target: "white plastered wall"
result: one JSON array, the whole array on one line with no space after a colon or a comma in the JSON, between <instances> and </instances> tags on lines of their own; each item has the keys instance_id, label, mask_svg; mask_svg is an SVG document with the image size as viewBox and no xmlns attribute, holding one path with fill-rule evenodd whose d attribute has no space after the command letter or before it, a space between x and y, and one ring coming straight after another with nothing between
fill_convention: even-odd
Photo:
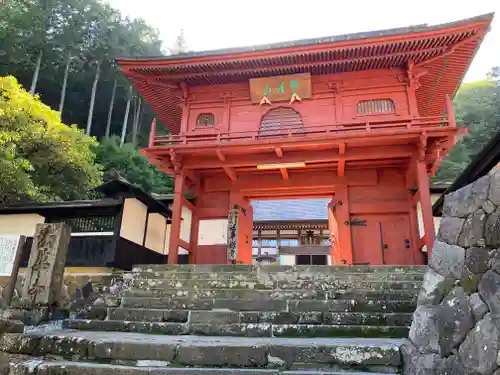
<instances>
[{"instance_id":1,"label":"white plastered wall","mask_svg":"<svg viewBox=\"0 0 500 375\"><path fill-rule=\"evenodd\" d=\"M145 247L150 249L161 254L165 253L164 252L164 246L167 226L167 222L165 217L158 213L151 213L148 218L147 225L147 230L146 234Z\"/></svg>"},{"instance_id":2,"label":"white plastered wall","mask_svg":"<svg viewBox=\"0 0 500 375\"><path fill-rule=\"evenodd\" d=\"M202 219L199 223L198 245L218 245L227 244L228 219Z\"/></svg>"},{"instance_id":3,"label":"white plastered wall","mask_svg":"<svg viewBox=\"0 0 500 375\"><path fill-rule=\"evenodd\" d=\"M29 214L18 214L0 215L0 235L22 235L32 237L34 234L36 229L36 225L45 222L45 218L42 216L35 213Z\"/></svg>"},{"instance_id":4,"label":"white plastered wall","mask_svg":"<svg viewBox=\"0 0 500 375\"><path fill-rule=\"evenodd\" d=\"M133 242L142 246L144 241L147 215L147 207L140 201L134 198L126 198L124 204L121 224L120 235L123 238Z\"/></svg>"},{"instance_id":5,"label":"white plastered wall","mask_svg":"<svg viewBox=\"0 0 500 375\"><path fill-rule=\"evenodd\" d=\"M425 232L423 224L422 212L420 202L417 202L417 208L418 224L420 239L425 233ZM441 217L433 217L434 226L435 228L435 232L437 233L439 229ZM432 205L438 200L441 195L442 194L431 194L431 203ZM425 245L422 249L423 253L427 251L427 247Z\"/></svg>"},{"instance_id":6,"label":"white plastered wall","mask_svg":"<svg viewBox=\"0 0 500 375\"><path fill-rule=\"evenodd\" d=\"M280 255L280 265L295 265L296 263L296 256L287 254L288 255Z\"/></svg>"},{"instance_id":7,"label":"white plastered wall","mask_svg":"<svg viewBox=\"0 0 500 375\"><path fill-rule=\"evenodd\" d=\"M190 243L190 239L192 222L192 212L187 206L183 206L182 208L182 212L181 216L182 218L181 222L180 235L180 239L188 243Z\"/></svg>"}]
</instances>

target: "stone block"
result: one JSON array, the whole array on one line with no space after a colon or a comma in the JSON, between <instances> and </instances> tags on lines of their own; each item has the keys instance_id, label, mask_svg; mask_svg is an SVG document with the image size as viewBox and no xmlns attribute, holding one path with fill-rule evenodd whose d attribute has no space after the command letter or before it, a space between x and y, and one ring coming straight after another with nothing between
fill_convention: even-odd
<instances>
[{"instance_id":1,"label":"stone block","mask_svg":"<svg viewBox=\"0 0 500 375\"><path fill-rule=\"evenodd\" d=\"M488 199L488 200L485 201L482 206L482 209L488 214L492 213L496 208L496 206L493 202Z\"/></svg>"},{"instance_id":2,"label":"stone block","mask_svg":"<svg viewBox=\"0 0 500 375\"><path fill-rule=\"evenodd\" d=\"M61 292L63 284L64 268L66 260L71 232L71 228L67 224L61 223L56 223L52 224L37 224L28 265L26 272L24 286L22 294L22 300L26 307L57 306L61 305Z\"/></svg>"},{"instance_id":3,"label":"stone block","mask_svg":"<svg viewBox=\"0 0 500 375\"><path fill-rule=\"evenodd\" d=\"M467 294L471 294L477 292L479 283L482 278L483 274L474 274L467 269L465 267L461 278L460 279L460 284L463 288Z\"/></svg>"},{"instance_id":4,"label":"stone block","mask_svg":"<svg viewBox=\"0 0 500 375\"><path fill-rule=\"evenodd\" d=\"M93 345L92 353L95 359L112 360L147 360L172 361L175 355L177 343L173 342L172 343L154 342L147 342L118 340L116 341L96 341Z\"/></svg>"},{"instance_id":5,"label":"stone block","mask_svg":"<svg viewBox=\"0 0 500 375\"><path fill-rule=\"evenodd\" d=\"M213 325L224 324L239 323L239 313L232 311L190 311L190 323L200 323Z\"/></svg>"},{"instance_id":6,"label":"stone block","mask_svg":"<svg viewBox=\"0 0 500 375\"><path fill-rule=\"evenodd\" d=\"M495 248L500 247L500 207L497 207L495 211L488 215L485 224L484 234L486 246Z\"/></svg>"},{"instance_id":7,"label":"stone block","mask_svg":"<svg viewBox=\"0 0 500 375\"><path fill-rule=\"evenodd\" d=\"M492 269L493 270L498 273L500 273L500 250L496 249L497 250L494 250L489 253L490 257L488 264L488 268Z\"/></svg>"},{"instance_id":8,"label":"stone block","mask_svg":"<svg viewBox=\"0 0 500 375\"><path fill-rule=\"evenodd\" d=\"M444 297L452 288L455 280L452 278L448 278L443 276L439 274L429 267L424 277L424 280L419 294L418 301L418 305L426 305L430 306L439 304Z\"/></svg>"},{"instance_id":9,"label":"stone block","mask_svg":"<svg viewBox=\"0 0 500 375\"><path fill-rule=\"evenodd\" d=\"M462 363L457 355L452 355L448 357L443 359L442 359L437 367L436 371L436 375L468 375Z\"/></svg>"},{"instance_id":10,"label":"stone block","mask_svg":"<svg viewBox=\"0 0 500 375\"><path fill-rule=\"evenodd\" d=\"M442 276L458 279L461 277L463 271L465 259L465 250L461 247L449 244L436 240L433 247L429 263L429 266Z\"/></svg>"},{"instance_id":11,"label":"stone block","mask_svg":"<svg viewBox=\"0 0 500 375\"><path fill-rule=\"evenodd\" d=\"M465 217L480 208L488 198L492 201L495 202L489 195L490 183L490 177L486 175L477 180L473 183L446 195L443 206L443 215L448 216Z\"/></svg>"},{"instance_id":12,"label":"stone block","mask_svg":"<svg viewBox=\"0 0 500 375\"><path fill-rule=\"evenodd\" d=\"M479 293L484 302L486 303L491 313L496 314L500 314L500 275L493 271L489 269L482 278L479 284Z\"/></svg>"},{"instance_id":13,"label":"stone block","mask_svg":"<svg viewBox=\"0 0 500 375\"><path fill-rule=\"evenodd\" d=\"M218 309L227 309L235 311L276 311L274 312L285 311L287 308L287 301L285 300L260 299L254 300L244 300L222 299L216 299L214 302L213 308Z\"/></svg>"},{"instance_id":14,"label":"stone block","mask_svg":"<svg viewBox=\"0 0 500 375\"><path fill-rule=\"evenodd\" d=\"M488 270L489 256L489 251L482 247L472 247L467 249L465 253L465 262L464 264L467 269L473 273L477 273L479 274L484 273Z\"/></svg>"},{"instance_id":15,"label":"stone block","mask_svg":"<svg viewBox=\"0 0 500 375\"><path fill-rule=\"evenodd\" d=\"M491 183L489 187L488 198L490 201L496 205L500 205L500 174L497 170L493 170L490 176L491 179Z\"/></svg>"},{"instance_id":16,"label":"stone block","mask_svg":"<svg viewBox=\"0 0 500 375\"><path fill-rule=\"evenodd\" d=\"M469 304L471 308L472 313L476 322L482 319L487 312L489 311L488 307L481 298L479 294L477 293L473 293L469 298Z\"/></svg>"},{"instance_id":17,"label":"stone block","mask_svg":"<svg viewBox=\"0 0 500 375\"><path fill-rule=\"evenodd\" d=\"M440 351L441 356L448 356L458 345L465 337L470 330L474 325L474 320L469 302L469 298L461 287L456 287L445 297L440 306L438 320L438 327Z\"/></svg>"},{"instance_id":18,"label":"stone block","mask_svg":"<svg viewBox=\"0 0 500 375\"><path fill-rule=\"evenodd\" d=\"M417 308L414 314L413 319L409 334L409 338L421 353L427 354L428 353L439 353L439 336L438 329L439 307L431 307L420 305Z\"/></svg>"},{"instance_id":19,"label":"stone block","mask_svg":"<svg viewBox=\"0 0 500 375\"><path fill-rule=\"evenodd\" d=\"M4 334L5 333L23 333L24 331L24 325L21 321L17 320L0 319L0 335Z\"/></svg>"},{"instance_id":20,"label":"stone block","mask_svg":"<svg viewBox=\"0 0 500 375\"><path fill-rule=\"evenodd\" d=\"M460 234L464 225L465 219L456 217L448 216L443 216L440 222L440 225L437 236L437 239L443 242L447 243L451 245L457 245L458 243Z\"/></svg>"},{"instance_id":21,"label":"stone block","mask_svg":"<svg viewBox=\"0 0 500 375\"><path fill-rule=\"evenodd\" d=\"M458 353L460 360L463 364L467 374L473 374L490 375L499 367L496 362L500 344L500 336L498 328L493 322L491 314L486 314L484 318L478 322L472 330L468 334L459 348Z\"/></svg>"},{"instance_id":22,"label":"stone block","mask_svg":"<svg viewBox=\"0 0 500 375\"><path fill-rule=\"evenodd\" d=\"M180 364L190 366L219 366L242 367L264 367L267 363L267 349L265 344L252 346L248 345L234 345L230 346L224 345L218 345L214 342L213 345L193 346L195 345L183 344L179 345L177 354L175 361Z\"/></svg>"},{"instance_id":23,"label":"stone block","mask_svg":"<svg viewBox=\"0 0 500 375\"><path fill-rule=\"evenodd\" d=\"M435 371L440 363L441 359L438 354L433 353L425 354L421 354L412 343L407 340L406 339L404 343L401 347L401 351L403 363L403 375L434 375L437 373Z\"/></svg>"},{"instance_id":24,"label":"stone block","mask_svg":"<svg viewBox=\"0 0 500 375\"><path fill-rule=\"evenodd\" d=\"M467 248L473 246L485 246L484 231L487 216L485 212L481 208L468 216L465 220L460 234L458 240L458 245Z\"/></svg>"},{"instance_id":25,"label":"stone block","mask_svg":"<svg viewBox=\"0 0 500 375\"><path fill-rule=\"evenodd\" d=\"M230 336L253 337L272 337L272 325L268 323L244 324L237 323L235 324L222 324L200 323L190 323L190 333L195 335L212 336Z\"/></svg>"}]
</instances>

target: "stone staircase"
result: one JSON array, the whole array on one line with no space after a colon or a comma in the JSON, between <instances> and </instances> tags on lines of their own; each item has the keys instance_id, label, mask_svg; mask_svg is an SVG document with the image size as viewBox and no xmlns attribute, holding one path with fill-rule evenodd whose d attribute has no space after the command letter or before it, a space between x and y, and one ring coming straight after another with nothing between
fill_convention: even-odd
<instances>
[{"instance_id":1,"label":"stone staircase","mask_svg":"<svg viewBox=\"0 0 500 375\"><path fill-rule=\"evenodd\" d=\"M11 341L1 338L0 349L12 353L28 354L41 358L38 362L22 361L17 365L23 374L34 366L38 374L48 375L71 374L187 374L256 374L315 375L342 372L399 373L401 365L400 346L408 331L424 272L423 267L313 266L181 265L145 265L121 275L127 287L119 296L104 295L91 308L63 322L62 328L26 332L22 335L11 334Z\"/></svg>"}]
</instances>

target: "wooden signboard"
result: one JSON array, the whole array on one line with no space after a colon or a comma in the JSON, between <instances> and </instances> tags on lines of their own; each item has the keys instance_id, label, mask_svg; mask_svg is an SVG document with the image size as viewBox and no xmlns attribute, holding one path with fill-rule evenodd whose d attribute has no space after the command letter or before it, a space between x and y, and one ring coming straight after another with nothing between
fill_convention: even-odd
<instances>
[{"instance_id":1,"label":"wooden signboard","mask_svg":"<svg viewBox=\"0 0 500 375\"><path fill-rule=\"evenodd\" d=\"M290 101L294 93L302 99L311 98L312 94L311 75L310 73L301 73L301 74L267 77L250 79L250 91L252 103L260 103L263 97L266 96L269 101L273 102L286 101Z\"/></svg>"}]
</instances>

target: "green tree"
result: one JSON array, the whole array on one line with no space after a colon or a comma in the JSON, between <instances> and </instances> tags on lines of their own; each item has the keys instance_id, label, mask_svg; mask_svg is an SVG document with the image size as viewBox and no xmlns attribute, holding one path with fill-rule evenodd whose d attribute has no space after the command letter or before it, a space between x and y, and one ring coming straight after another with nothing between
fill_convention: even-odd
<instances>
[{"instance_id":1,"label":"green tree","mask_svg":"<svg viewBox=\"0 0 500 375\"><path fill-rule=\"evenodd\" d=\"M102 182L101 166L95 163L95 154L92 150L97 144L94 138L85 136L76 126L68 126L62 123L59 113L51 109L22 88L14 77L0 77L0 172L2 177L0 181L0 203L7 203L29 200L68 200L85 198L92 189Z\"/></svg>"},{"instance_id":2,"label":"green tree","mask_svg":"<svg viewBox=\"0 0 500 375\"><path fill-rule=\"evenodd\" d=\"M139 153L132 143L126 143L121 146L121 142L119 137L114 136L108 139L104 139L100 145L95 150L97 157L97 161L103 165L104 169L104 182L115 178L115 170L121 176L131 183L141 188L148 193L154 193L163 194L172 192L172 179L157 168L148 163L147 159Z\"/></svg>"},{"instance_id":3,"label":"green tree","mask_svg":"<svg viewBox=\"0 0 500 375\"><path fill-rule=\"evenodd\" d=\"M470 162L480 151L496 132L500 131L500 87L498 81L497 69L493 68L491 73L486 80L467 83L462 84L454 100L454 108L458 126L467 128L467 133L462 136L451 150L448 156L442 161L439 169L434 179L437 182L451 182L461 173Z\"/></svg>"}]
</instances>

